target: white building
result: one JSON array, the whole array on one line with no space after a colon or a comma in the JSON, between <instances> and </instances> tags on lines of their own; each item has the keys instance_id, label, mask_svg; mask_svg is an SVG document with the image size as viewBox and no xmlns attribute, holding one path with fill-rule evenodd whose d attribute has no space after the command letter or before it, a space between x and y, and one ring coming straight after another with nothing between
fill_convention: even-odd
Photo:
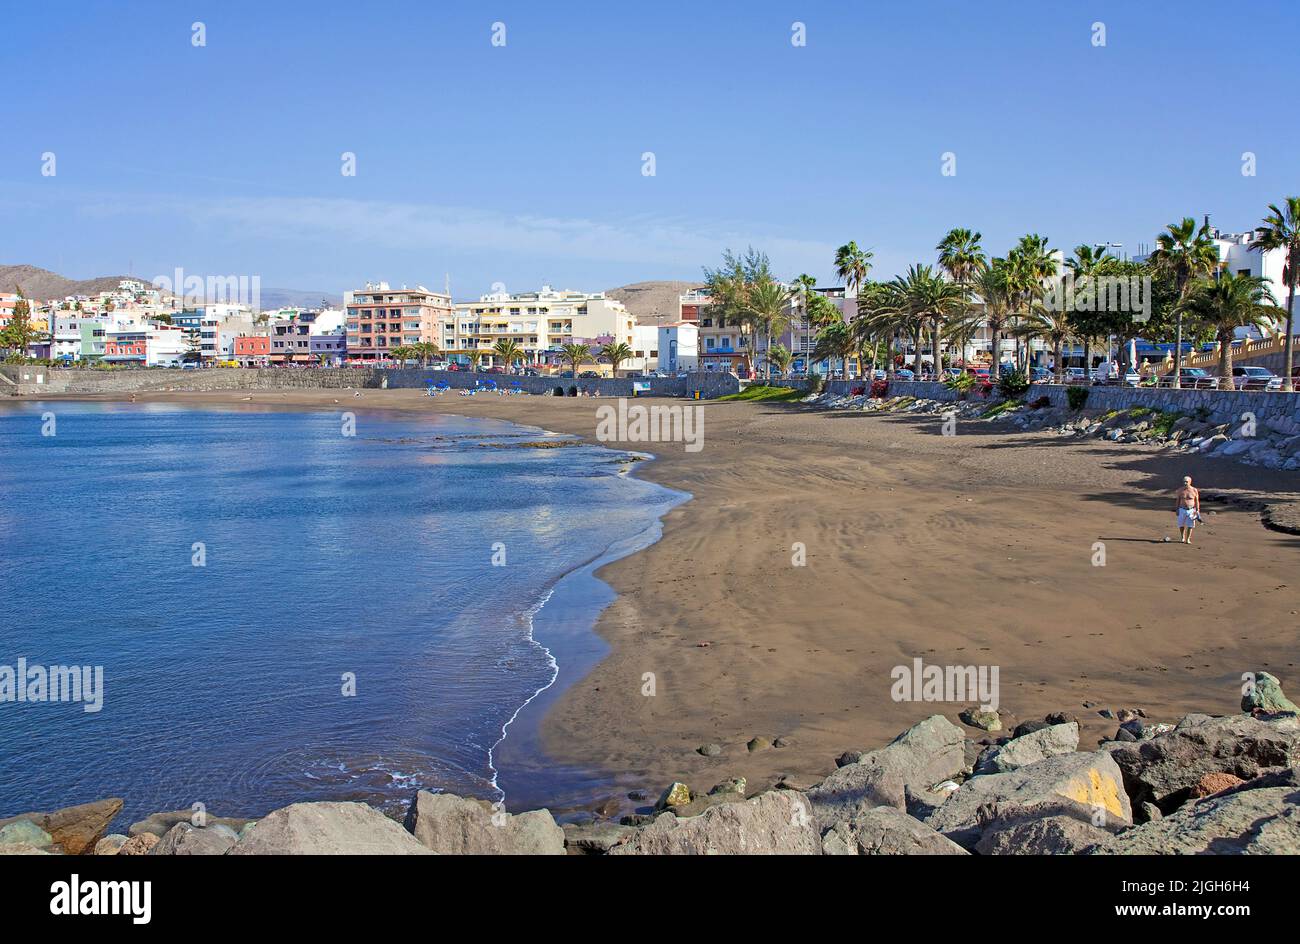
<instances>
[{"instance_id":1,"label":"white building","mask_svg":"<svg viewBox=\"0 0 1300 944\"><path fill-rule=\"evenodd\" d=\"M700 366L699 353L699 325L688 321L679 321L657 327L658 369L666 373L673 374L683 371L691 371L698 370Z\"/></svg>"},{"instance_id":2,"label":"white building","mask_svg":"<svg viewBox=\"0 0 1300 944\"><path fill-rule=\"evenodd\" d=\"M455 359L462 360L472 349L484 352L483 364L491 366L494 360L490 353L497 341L508 338L524 350L527 362L558 362L560 346L570 343L586 343L594 348L605 343L624 343L636 350L635 319L622 303L600 293L588 293L569 290L558 291L544 284L539 291L512 294L500 292L483 295L478 301L457 303L451 318L444 320L439 341L440 348Z\"/></svg>"}]
</instances>

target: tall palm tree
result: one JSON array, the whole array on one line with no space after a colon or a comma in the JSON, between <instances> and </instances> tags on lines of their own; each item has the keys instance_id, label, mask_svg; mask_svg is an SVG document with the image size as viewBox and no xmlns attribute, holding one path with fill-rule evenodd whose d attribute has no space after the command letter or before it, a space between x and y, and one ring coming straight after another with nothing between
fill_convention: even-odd
<instances>
[{"instance_id":1,"label":"tall palm tree","mask_svg":"<svg viewBox=\"0 0 1300 944\"><path fill-rule=\"evenodd\" d=\"M801 318L792 323L792 351L796 354L806 346L802 343L806 335L806 329L813 324L813 313L815 293L816 281L814 277L808 274L801 274L795 278L791 284L792 302L801 312ZM805 356L805 373L811 372L807 356ZM810 352L803 351L806 355Z\"/></svg>"},{"instance_id":2,"label":"tall palm tree","mask_svg":"<svg viewBox=\"0 0 1300 944\"><path fill-rule=\"evenodd\" d=\"M834 262L837 277L844 280L849 293L855 293L865 279L871 267L871 260L874 255L871 250L859 248L854 240L836 249Z\"/></svg>"},{"instance_id":3,"label":"tall palm tree","mask_svg":"<svg viewBox=\"0 0 1300 944\"><path fill-rule=\"evenodd\" d=\"M895 350L898 346L898 338L911 330L913 321L898 284L898 279L887 283L869 283L859 295L857 314L851 325L859 347L869 344L883 346L888 380L892 381L895 374Z\"/></svg>"},{"instance_id":4,"label":"tall palm tree","mask_svg":"<svg viewBox=\"0 0 1300 944\"><path fill-rule=\"evenodd\" d=\"M904 276L897 278L895 282L903 304L911 317L920 325L915 361L918 380L921 366L920 335L927 323L931 330L932 352L936 377L942 368L942 342L944 325L964 309L965 293L961 286L940 276L928 265L911 265Z\"/></svg>"},{"instance_id":5,"label":"tall palm tree","mask_svg":"<svg viewBox=\"0 0 1300 944\"><path fill-rule=\"evenodd\" d=\"M972 288L983 304L983 320L989 331L992 359L990 371L991 378L995 383L1000 377L1001 352L1000 347L1001 334L1008 328L1014 303L1014 283L1010 266L1005 259L997 258L977 274Z\"/></svg>"},{"instance_id":6,"label":"tall palm tree","mask_svg":"<svg viewBox=\"0 0 1300 944\"><path fill-rule=\"evenodd\" d=\"M616 377L619 366L622 362L633 359L635 353L630 346L622 342L604 344L599 350L599 354L611 361L612 375Z\"/></svg>"},{"instance_id":7,"label":"tall palm tree","mask_svg":"<svg viewBox=\"0 0 1300 944\"><path fill-rule=\"evenodd\" d=\"M564 359L569 361L572 366L573 374L577 375L579 364L592 360L591 350L585 344L577 343L569 343L561 346L561 352Z\"/></svg>"},{"instance_id":8,"label":"tall palm tree","mask_svg":"<svg viewBox=\"0 0 1300 944\"><path fill-rule=\"evenodd\" d=\"M1173 384L1175 388L1181 387L1181 375L1184 309L1187 298L1197 280L1208 276L1215 271L1219 262L1218 249L1211 236L1208 220L1198 228L1193 217L1186 217L1179 223L1172 223L1156 239L1156 249L1151 253L1149 261L1157 273L1170 275L1174 280L1178 296L1175 303L1176 321L1176 341L1174 353Z\"/></svg>"},{"instance_id":9,"label":"tall palm tree","mask_svg":"<svg viewBox=\"0 0 1300 944\"><path fill-rule=\"evenodd\" d=\"M390 358L397 361L400 366L404 366L406 361L414 357L414 353L411 347L406 345L399 345L389 349L388 354Z\"/></svg>"},{"instance_id":10,"label":"tall palm tree","mask_svg":"<svg viewBox=\"0 0 1300 944\"><path fill-rule=\"evenodd\" d=\"M968 286L976 274L987 265L987 259L981 245L982 234L963 228L953 228L936 247L939 254L938 263L953 281L963 286Z\"/></svg>"},{"instance_id":11,"label":"tall palm tree","mask_svg":"<svg viewBox=\"0 0 1300 944\"><path fill-rule=\"evenodd\" d=\"M1015 314L1018 320L1027 320L1032 314L1034 301L1043 295L1045 288L1044 281L1058 275L1058 264L1046 238L1036 234L1028 234L1020 239L1015 247L1008 253L1007 260L1010 270L1010 279L1016 295L1017 307ZM1031 350L1026 340L1023 368L1028 375L1031 359ZM1021 366L1017 356L1017 367Z\"/></svg>"},{"instance_id":12,"label":"tall palm tree","mask_svg":"<svg viewBox=\"0 0 1300 944\"><path fill-rule=\"evenodd\" d=\"M477 373L479 369L480 362L486 352L476 347L468 351L466 356L470 363L472 372Z\"/></svg>"},{"instance_id":13,"label":"tall palm tree","mask_svg":"<svg viewBox=\"0 0 1300 944\"><path fill-rule=\"evenodd\" d=\"M752 336L757 337L761 330L765 338L765 351L770 348L773 334L780 335L789 323L791 291L771 277L764 277L752 286L746 301L744 316L752 328ZM770 377L770 363L767 370ZM753 372L751 364L751 376Z\"/></svg>"},{"instance_id":14,"label":"tall palm tree","mask_svg":"<svg viewBox=\"0 0 1300 944\"><path fill-rule=\"evenodd\" d=\"M1232 371L1232 343L1235 337L1235 329L1241 327L1258 327L1271 324L1281 313L1265 278L1224 272L1215 280L1197 280L1186 298L1186 310L1198 324L1213 331L1219 343L1220 362L1219 369L1223 389L1234 390Z\"/></svg>"},{"instance_id":15,"label":"tall palm tree","mask_svg":"<svg viewBox=\"0 0 1300 944\"><path fill-rule=\"evenodd\" d=\"M493 357L507 368L511 367L514 363L524 357L524 351L513 339L502 338L497 340L492 350Z\"/></svg>"},{"instance_id":16,"label":"tall palm tree","mask_svg":"<svg viewBox=\"0 0 1300 944\"><path fill-rule=\"evenodd\" d=\"M1273 204L1269 205L1270 213L1256 229L1252 248L1258 251L1275 250L1285 250L1286 254L1283 277L1287 285L1286 332L1284 343L1284 364L1283 391L1293 391L1293 355L1294 315L1297 282L1300 278L1300 197L1290 196L1284 200L1284 210Z\"/></svg>"},{"instance_id":17,"label":"tall palm tree","mask_svg":"<svg viewBox=\"0 0 1300 944\"><path fill-rule=\"evenodd\" d=\"M843 322L835 322L823 327L816 336L814 355L818 360L825 359L830 360L837 357L842 361L842 378L848 380L847 370L849 358L856 348L856 340L849 325Z\"/></svg>"}]
</instances>

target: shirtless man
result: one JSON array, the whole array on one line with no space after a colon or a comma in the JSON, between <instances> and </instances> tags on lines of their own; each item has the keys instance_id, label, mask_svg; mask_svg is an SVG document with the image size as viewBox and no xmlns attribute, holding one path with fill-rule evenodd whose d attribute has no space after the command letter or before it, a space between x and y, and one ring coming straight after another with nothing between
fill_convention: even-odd
<instances>
[{"instance_id":1,"label":"shirtless man","mask_svg":"<svg viewBox=\"0 0 1300 944\"><path fill-rule=\"evenodd\" d=\"M1191 545L1193 530L1200 519L1200 497L1199 490L1193 487L1191 476L1183 476L1182 485L1175 493L1176 503L1176 514L1182 543Z\"/></svg>"}]
</instances>

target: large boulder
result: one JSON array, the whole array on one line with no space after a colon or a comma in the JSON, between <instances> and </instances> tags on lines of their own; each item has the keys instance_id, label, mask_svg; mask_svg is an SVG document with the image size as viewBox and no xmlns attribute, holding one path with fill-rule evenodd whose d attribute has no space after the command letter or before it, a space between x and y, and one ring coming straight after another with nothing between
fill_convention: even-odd
<instances>
[{"instance_id":1,"label":"large boulder","mask_svg":"<svg viewBox=\"0 0 1300 944\"><path fill-rule=\"evenodd\" d=\"M1253 674L1253 684L1248 687L1241 700L1241 709L1246 712L1259 712L1267 714L1299 714L1300 710L1283 692L1280 681L1268 672L1257 670Z\"/></svg>"},{"instance_id":2,"label":"large boulder","mask_svg":"<svg viewBox=\"0 0 1300 944\"><path fill-rule=\"evenodd\" d=\"M0 821L0 828L22 820L33 823L49 835L65 854L79 855L93 850L96 843L105 833L109 825L122 809L123 799L111 798L66 808L47 813L26 813Z\"/></svg>"},{"instance_id":3,"label":"large boulder","mask_svg":"<svg viewBox=\"0 0 1300 944\"><path fill-rule=\"evenodd\" d=\"M632 827L607 822L588 825L576 825L566 824L563 828L566 853L570 855L602 855L607 853L610 848L634 832Z\"/></svg>"},{"instance_id":4,"label":"large boulder","mask_svg":"<svg viewBox=\"0 0 1300 944\"><path fill-rule=\"evenodd\" d=\"M546 809L512 815L484 801L447 794L419 791L409 807L405 822L406 828L420 843L439 854L460 855L504 854L511 855L566 855L564 833Z\"/></svg>"},{"instance_id":5,"label":"large boulder","mask_svg":"<svg viewBox=\"0 0 1300 944\"><path fill-rule=\"evenodd\" d=\"M1017 814L1023 815L1042 807L1065 803L1070 808L1082 808L1088 817L1104 825L1131 825L1132 811L1120 770L1107 751L1058 755L1009 772L973 777L964 782L926 822L930 826L966 848L974 848L990 826Z\"/></svg>"},{"instance_id":6,"label":"large boulder","mask_svg":"<svg viewBox=\"0 0 1300 944\"><path fill-rule=\"evenodd\" d=\"M1175 812L1126 832L1093 852L1131 855L1218 854L1300 855L1300 791L1293 787L1270 787L1241 790L1190 802Z\"/></svg>"},{"instance_id":7,"label":"large boulder","mask_svg":"<svg viewBox=\"0 0 1300 944\"><path fill-rule=\"evenodd\" d=\"M205 813L199 818L193 810L180 810L154 813L145 818L130 825L127 832L128 837L134 837L143 832L149 832L161 838L177 825L183 823L204 828L219 825L228 827L237 833L254 820L245 818L216 816Z\"/></svg>"},{"instance_id":8,"label":"large boulder","mask_svg":"<svg viewBox=\"0 0 1300 944\"><path fill-rule=\"evenodd\" d=\"M21 819L10 823L0 828L0 847L24 845L45 849L53 845L53 838L39 826L29 820Z\"/></svg>"},{"instance_id":9,"label":"large boulder","mask_svg":"<svg viewBox=\"0 0 1300 944\"><path fill-rule=\"evenodd\" d=\"M803 794L792 790L776 790L760 794L748 800L714 806L698 816L686 818L664 813L609 850L610 855L821 854L821 842L810 804Z\"/></svg>"},{"instance_id":10,"label":"large boulder","mask_svg":"<svg viewBox=\"0 0 1300 944\"><path fill-rule=\"evenodd\" d=\"M271 812L251 826L229 851L230 855L277 854L281 855L386 854L426 855L432 853L397 823L366 804L355 802L308 802L295 804Z\"/></svg>"},{"instance_id":11,"label":"large boulder","mask_svg":"<svg viewBox=\"0 0 1300 944\"><path fill-rule=\"evenodd\" d=\"M1186 717L1172 730L1150 739L1122 745L1112 750L1111 755L1122 771L1127 792L1135 803L1152 802L1166 813L1172 812L1190 796L1192 790L1205 774L1228 773L1247 781L1270 769L1290 767L1300 762L1300 720L1288 718L1267 721L1247 716L1215 717L1194 714Z\"/></svg>"},{"instance_id":12,"label":"large boulder","mask_svg":"<svg viewBox=\"0 0 1300 944\"><path fill-rule=\"evenodd\" d=\"M959 775L966 768L964 732L941 715L934 715L909 729L885 747L864 754L855 762L841 767L807 792L821 828L828 829L851 815L861 806L889 806L906 813L909 794L932 806L942 803L945 796L932 790L936 785Z\"/></svg>"},{"instance_id":13,"label":"large boulder","mask_svg":"<svg viewBox=\"0 0 1300 944\"><path fill-rule=\"evenodd\" d=\"M838 855L967 855L967 851L914 818L891 807L864 807L844 821L839 822L822 836L823 853Z\"/></svg>"},{"instance_id":14,"label":"large boulder","mask_svg":"<svg viewBox=\"0 0 1300 944\"><path fill-rule=\"evenodd\" d=\"M1096 826L1076 813L1059 812L1041 817L1010 817L991 824L985 828L975 850L982 855L1065 855L1086 853L1109 844L1113 837L1111 832Z\"/></svg>"},{"instance_id":15,"label":"large boulder","mask_svg":"<svg viewBox=\"0 0 1300 944\"><path fill-rule=\"evenodd\" d=\"M213 825L202 828L195 827L186 822L176 824L148 851L149 855L225 855L238 841L238 834L227 826Z\"/></svg>"},{"instance_id":16,"label":"large boulder","mask_svg":"<svg viewBox=\"0 0 1300 944\"><path fill-rule=\"evenodd\" d=\"M1032 764L1052 756L1074 752L1078 749L1079 731L1077 721L1065 724L1046 726L1018 736L1004 744L988 748L978 759L974 774L1002 773Z\"/></svg>"}]
</instances>

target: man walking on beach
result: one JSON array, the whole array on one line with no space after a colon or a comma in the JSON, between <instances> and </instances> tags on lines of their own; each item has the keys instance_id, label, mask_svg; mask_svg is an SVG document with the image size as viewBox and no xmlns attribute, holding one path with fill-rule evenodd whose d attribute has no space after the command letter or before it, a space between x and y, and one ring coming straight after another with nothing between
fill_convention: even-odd
<instances>
[{"instance_id":1,"label":"man walking on beach","mask_svg":"<svg viewBox=\"0 0 1300 944\"><path fill-rule=\"evenodd\" d=\"M1175 493L1177 522L1180 531L1181 543L1191 545L1193 531L1200 518L1200 499L1199 490L1192 486L1192 476L1183 476L1182 485Z\"/></svg>"}]
</instances>

